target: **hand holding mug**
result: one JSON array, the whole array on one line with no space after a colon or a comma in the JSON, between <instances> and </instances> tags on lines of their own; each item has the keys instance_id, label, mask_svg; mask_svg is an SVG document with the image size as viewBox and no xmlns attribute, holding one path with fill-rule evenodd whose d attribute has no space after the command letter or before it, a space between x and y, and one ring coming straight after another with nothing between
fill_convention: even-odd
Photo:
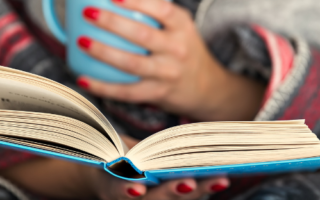
<instances>
[{"instance_id":1,"label":"hand holding mug","mask_svg":"<svg viewBox=\"0 0 320 200\"><path fill-rule=\"evenodd\" d=\"M138 12L125 9L118 6L110 0L66 0L66 30L63 29L56 15L55 8L55 0L47 0L42 1L44 14L48 25L52 32L60 42L66 45L67 49L67 58L68 64L73 72L77 75L85 74L96 79L109 82L126 83L130 83L138 81L139 77L131 75L117 69L112 66L94 59L81 51L77 45L77 40L80 35L89 35L99 41L110 46L121 49L125 51L143 55L148 54L147 50L128 41L117 35L92 25L93 24L88 23L83 19L82 14L83 9L90 6L111 11L129 19L134 20L155 28L159 28L160 24L155 20L148 16Z\"/></svg>"},{"instance_id":2,"label":"hand holding mug","mask_svg":"<svg viewBox=\"0 0 320 200\"><path fill-rule=\"evenodd\" d=\"M130 10L134 10L152 17L163 25L163 29L157 29L105 10L94 7L86 8L84 14L86 20L97 27L120 36L133 43L150 51L151 55L141 55L127 52L104 44L89 35L79 38L79 46L89 55L120 70L140 77L141 81L131 84L117 84L104 82L93 79L88 76L79 78L79 85L98 96L134 103L147 103L156 105L171 112L188 116L197 120L209 121L224 120L252 120L259 109L264 92L264 85L225 70L209 52L197 30L189 13L184 9L164 0L115 0L117 5Z\"/></svg>"},{"instance_id":3,"label":"hand holding mug","mask_svg":"<svg viewBox=\"0 0 320 200\"><path fill-rule=\"evenodd\" d=\"M78 82L82 87L99 96L115 99L121 101L137 103L148 103L155 104L163 108L177 113L186 115L199 113L203 114L203 110L201 106L207 105L208 91L217 93L222 85L226 85L226 77L228 73L211 57L197 31L190 15L186 10L171 3L163 0L115 0L118 6L143 13L153 18L163 25L163 29L157 29L116 14L112 12L94 7L89 7L84 10L85 19L94 25L102 29L115 34L129 41L150 51L151 55L141 55L127 52L104 44L89 35L80 37L78 41L81 48L89 55L105 63L112 65L120 70L140 77L141 81L131 84L118 84L102 82L89 77L81 77ZM215 101L221 101L221 98L215 98ZM211 102L209 103L219 104L219 102Z\"/></svg>"}]
</instances>

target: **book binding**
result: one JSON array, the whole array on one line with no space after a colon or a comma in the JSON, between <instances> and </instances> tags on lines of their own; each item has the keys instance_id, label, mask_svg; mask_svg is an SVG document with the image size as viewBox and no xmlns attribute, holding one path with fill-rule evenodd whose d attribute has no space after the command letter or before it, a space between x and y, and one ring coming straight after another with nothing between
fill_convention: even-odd
<instances>
[{"instance_id":1,"label":"book binding","mask_svg":"<svg viewBox=\"0 0 320 200\"><path fill-rule=\"evenodd\" d=\"M163 181L184 178L205 178L217 176L241 176L269 174L276 174L285 172L306 171L315 171L320 168L320 157L302 159L279 161L256 163L229 165L220 166L202 167L193 168L171 169L147 171L141 171L127 158L123 157L108 163L100 162L58 153L12 143L0 141L0 145L8 148L30 152L42 156L49 156L55 158L76 162L102 168L107 172L116 177L129 181L133 181L152 186L152 185L156 185ZM110 167L122 161L126 162L142 177L138 178L130 178L119 175L112 171Z\"/></svg>"}]
</instances>

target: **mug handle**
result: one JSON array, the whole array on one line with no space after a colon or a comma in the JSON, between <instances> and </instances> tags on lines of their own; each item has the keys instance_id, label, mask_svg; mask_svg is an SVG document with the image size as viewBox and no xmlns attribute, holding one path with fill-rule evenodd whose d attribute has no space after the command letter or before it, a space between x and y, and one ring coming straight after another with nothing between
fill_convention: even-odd
<instances>
[{"instance_id":1,"label":"mug handle","mask_svg":"<svg viewBox=\"0 0 320 200\"><path fill-rule=\"evenodd\" d=\"M67 40L67 37L65 31L62 27L57 17L55 10L54 4L55 0L45 0L43 1L42 2L42 7L45 18L46 21L50 29L54 35L61 43L66 44Z\"/></svg>"}]
</instances>

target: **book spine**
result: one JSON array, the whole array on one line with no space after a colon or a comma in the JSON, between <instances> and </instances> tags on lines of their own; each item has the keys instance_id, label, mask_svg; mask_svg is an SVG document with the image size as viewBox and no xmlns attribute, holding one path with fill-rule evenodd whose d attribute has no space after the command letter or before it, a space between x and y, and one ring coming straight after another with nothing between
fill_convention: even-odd
<instances>
[{"instance_id":1,"label":"book spine","mask_svg":"<svg viewBox=\"0 0 320 200\"><path fill-rule=\"evenodd\" d=\"M133 169L135 169L141 176L144 172L140 170L133 164L131 160L125 157L120 157L122 158L119 158L107 164L107 167L110 167L115 164L122 161L125 161L131 165Z\"/></svg>"},{"instance_id":2,"label":"book spine","mask_svg":"<svg viewBox=\"0 0 320 200\"><path fill-rule=\"evenodd\" d=\"M106 171L110 174L118 178L129 181L136 182L150 186L154 186L159 184L160 182L160 180L148 172L144 172L138 169L132 162L132 161L127 158L123 157L109 163L106 163L104 167L105 171ZM138 172L141 176L143 178L132 178L124 177L113 172L112 172L110 167L115 164L122 161L125 161L130 164L132 168Z\"/></svg>"}]
</instances>

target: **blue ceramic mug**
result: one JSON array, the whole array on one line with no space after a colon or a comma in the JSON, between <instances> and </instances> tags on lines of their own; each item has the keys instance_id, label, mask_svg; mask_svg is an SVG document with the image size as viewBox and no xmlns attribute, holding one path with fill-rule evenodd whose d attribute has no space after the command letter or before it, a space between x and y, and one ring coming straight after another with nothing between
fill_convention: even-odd
<instances>
[{"instance_id":1,"label":"blue ceramic mug","mask_svg":"<svg viewBox=\"0 0 320 200\"><path fill-rule=\"evenodd\" d=\"M118 36L94 26L89 23L84 19L82 14L84 9L89 6L97 7L103 9L105 9L126 17L146 24L158 28L160 27L159 23L153 19L141 13L124 9L116 5L110 0L66 0L66 30L63 29L57 18L55 11L55 0L43 0L43 10L47 23L51 30L58 40L67 46L68 63L72 70L78 75L85 75L102 81L118 83L131 83L139 81L139 77L134 76L123 72L111 66L101 62L85 54L77 45L77 41L80 36L86 35L91 37L110 46L133 53L145 55L148 54L148 51Z\"/></svg>"}]
</instances>

